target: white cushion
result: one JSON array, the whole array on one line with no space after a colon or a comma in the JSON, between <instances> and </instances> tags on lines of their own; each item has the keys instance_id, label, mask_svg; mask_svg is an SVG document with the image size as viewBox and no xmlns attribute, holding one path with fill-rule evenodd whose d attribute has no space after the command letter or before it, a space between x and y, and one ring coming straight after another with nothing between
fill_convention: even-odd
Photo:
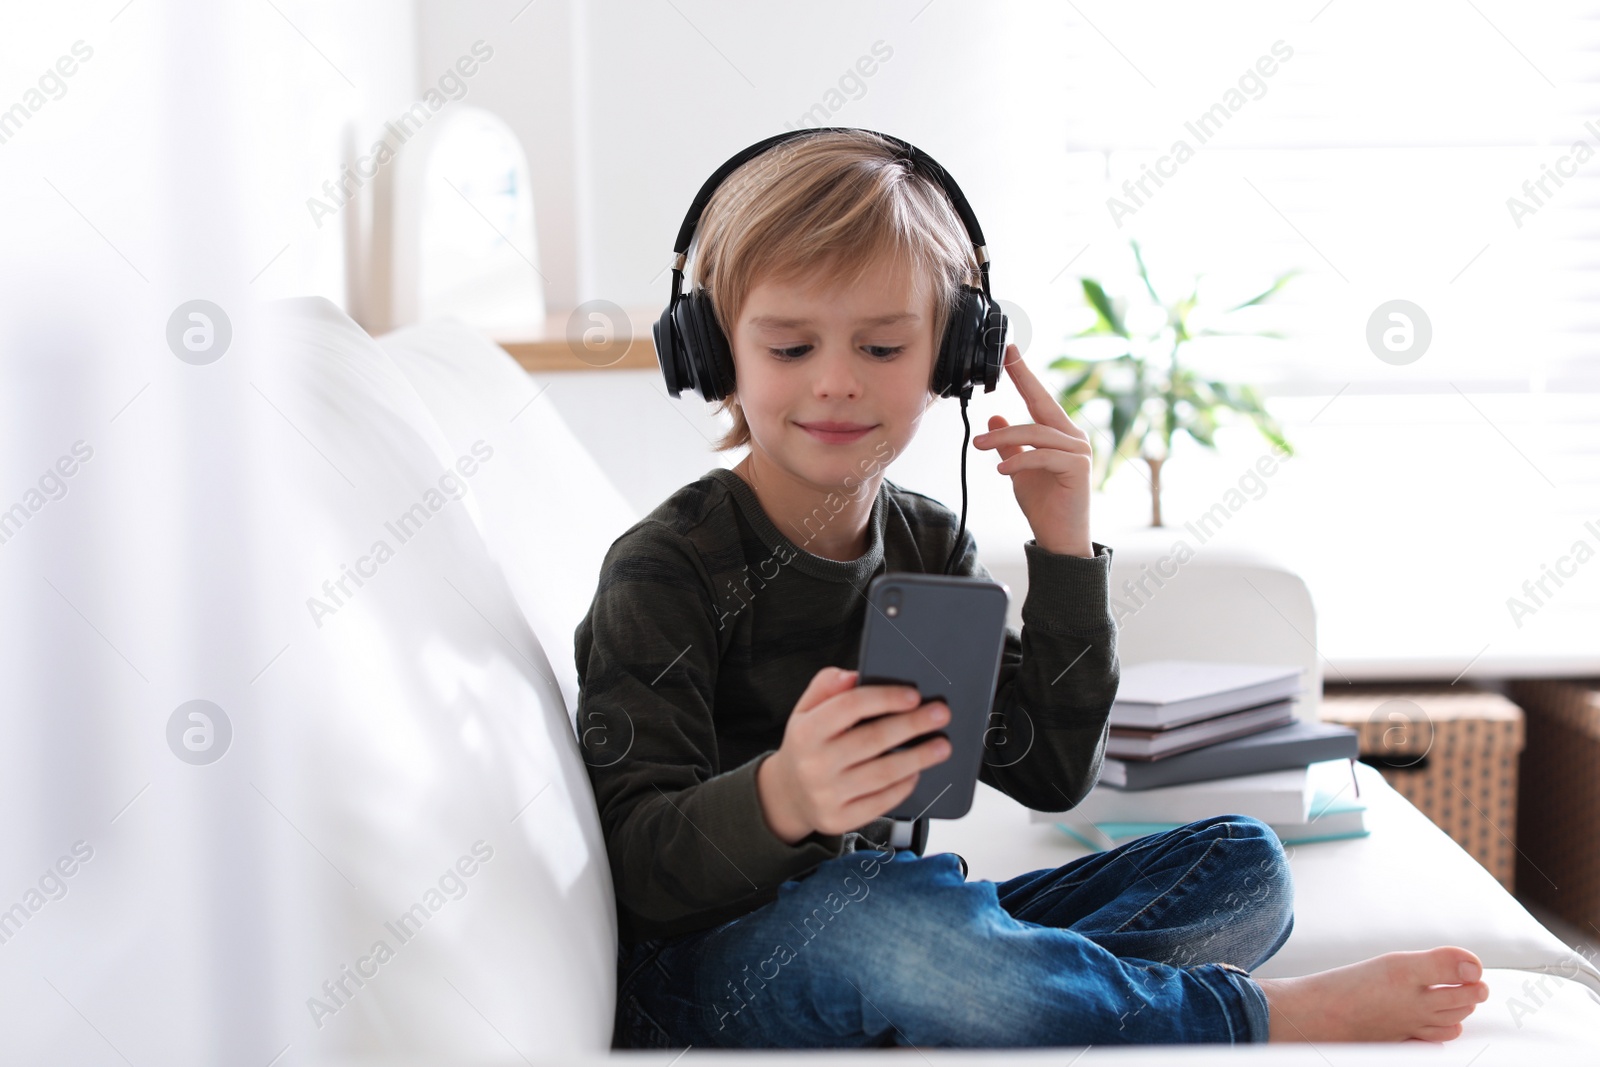
<instances>
[{"instance_id":1,"label":"white cushion","mask_svg":"<svg viewBox=\"0 0 1600 1067\"><path fill-rule=\"evenodd\" d=\"M434 496L441 504L402 542L394 522L433 489L508 479L514 450L494 426L476 434L497 446L468 478L453 467L471 430L457 423L443 433L406 378L356 324L324 299L279 301L271 398L340 475L313 459L299 471L289 513L272 516L291 597L304 598L382 539L396 551L318 626L304 625L264 683L273 696L263 722L284 765L260 784L303 840L267 812L261 822L297 865L278 907L316 933L285 952L282 970L304 1025L293 1032L295 1048L332 1056L401 1051L442 1058L505 1056L508 1042L527 1056L558 1056L609 1048L615 988L616 926L609 868L590 786L551 666L478 532L471 497ZM394 958L329 1017L308 1000L380 942L394 950ZM476 847L480 859L459 898L430 898L440 906L404 944L391 925L437 886Z\"/></svg>"},{"instance_id":2,"label":"white cushion","mask_svg":"<svg viewBox=\"0 0 1600 1067\"><path fill-rule=\"evenodd\" d=\"M536 383L502 348L457 319L442 319L393 331L378 338L378 343L410 380L457 455L482 438L494 449L494 457L472 481L480 530L530 624L551 659L570 712L576 714L578 682L573 652L574 630L590 607L603 558L611 543L639 518L573 434L559 412L561 386Z\"/></svg>"}]
</instances>

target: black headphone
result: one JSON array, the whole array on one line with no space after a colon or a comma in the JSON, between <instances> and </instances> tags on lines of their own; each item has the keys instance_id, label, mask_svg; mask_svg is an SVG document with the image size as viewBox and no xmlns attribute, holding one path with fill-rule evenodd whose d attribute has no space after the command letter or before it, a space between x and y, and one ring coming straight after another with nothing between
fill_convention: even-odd
<instances>
[{"instance_id":1,"label":"black headphone","mask_svg":"<svg viewBox=\"0 0 1600 1067\"><path fill-rule=\"evenodd\" d=\"M652 329L655 350L670 394L678 398L683 387L692 386L707 401L721 400L734 390L734 365L730 344L717 321L709 292L701 286L686 294L682 290L688 249L709 200L727 176L752 158L793 139L824 133L851 132L872 134L898 149L897 158L940 186L964 224L979 266L981 288L961 284L939 344L930 391L941 397L959 396L965 431L961 457L963 504L956 542L944 568L948 573L962 542L966 513L965 459L970 430L966 408L974 385L982 384L986 393L995 389L1003 363L1008 319L990 293L989 260L982 230L964 194L945 169L924 152L901 139L875 131L835 127L799 129L772 136L742 150L719 167L700 188L685 217L675 242L669 303Z\"/></svg>"}]
</instances>

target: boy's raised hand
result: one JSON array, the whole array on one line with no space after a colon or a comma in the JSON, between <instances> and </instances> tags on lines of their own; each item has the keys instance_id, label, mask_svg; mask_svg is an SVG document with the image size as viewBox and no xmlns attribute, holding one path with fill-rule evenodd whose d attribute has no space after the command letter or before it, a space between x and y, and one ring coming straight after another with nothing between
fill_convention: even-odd
<instances>
[{"instance_id":1,"label":"boy's raised hand","mask_svg":"<svg viewBox=\"0 0 1600 1067\"><path fill-rule=\"evenodd\" d=\"M990 416L988 432L973 437L974 447L997 449L1003 459L996 469L1012 479L1015 496L1030 524L1037 543L1048 551L1087 558L1093 555L1089 523L1091 468L1091 445L1086 432L1074 423L1022 359L1015 343L1007 346L1004 366L1026 403L1034 423L1010 425L1002 415Z\"/></svg>"}]
</instances>

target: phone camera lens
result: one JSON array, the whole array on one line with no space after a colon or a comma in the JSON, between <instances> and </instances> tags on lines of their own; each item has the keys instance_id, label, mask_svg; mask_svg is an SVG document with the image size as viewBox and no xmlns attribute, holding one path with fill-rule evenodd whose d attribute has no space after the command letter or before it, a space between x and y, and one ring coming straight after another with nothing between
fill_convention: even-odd
<instances>
[{"instance_id":1,"label":"phone camera lens","mask_svg":"<svg viewBox=\"0 0 1600 1067\"><path fill-rule=\"evenodd\" d=\"M899 614L901 603L901 589L897 587L890 587L885 590L884 599L884 615L893 618Z\"/></svg>"}]
</instances>

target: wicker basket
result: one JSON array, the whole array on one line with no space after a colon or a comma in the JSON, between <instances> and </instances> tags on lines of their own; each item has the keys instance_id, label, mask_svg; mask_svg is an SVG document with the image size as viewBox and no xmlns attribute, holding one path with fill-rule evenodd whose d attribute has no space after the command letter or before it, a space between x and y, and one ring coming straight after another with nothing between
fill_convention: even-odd
<instances>
[{"instance_id":1,"label":"wicker basket","mask_svg":"<svg viewBox=\"0 0 1600 1067\"><path fill-rule=\"evenodd\" d=\"M1527 746L1523 759L1525 790L1519 824L1519 876L1525 896L1555 912L1590 937L1600 936L1600 679L1518 681L1510 685L1511 694L1527 714Z\"/></svg>"},{"instance_id":2,"label":"wicker basket","mask_svg":"<svg viewBox=\"0 0 1600 1067\"><path fill-rule=\"evenodd\" d=\"M1387 781L1491 872L1511 892L1518 875L1517 855L1519 755L1525 746L1522 709L1500 694L1459 685L1385 683L1368 685L1330 685L1324 689L1321 719L1349 726L1358 732L1362 761L1376 765Z\"/></svg>"}]
</instances>

